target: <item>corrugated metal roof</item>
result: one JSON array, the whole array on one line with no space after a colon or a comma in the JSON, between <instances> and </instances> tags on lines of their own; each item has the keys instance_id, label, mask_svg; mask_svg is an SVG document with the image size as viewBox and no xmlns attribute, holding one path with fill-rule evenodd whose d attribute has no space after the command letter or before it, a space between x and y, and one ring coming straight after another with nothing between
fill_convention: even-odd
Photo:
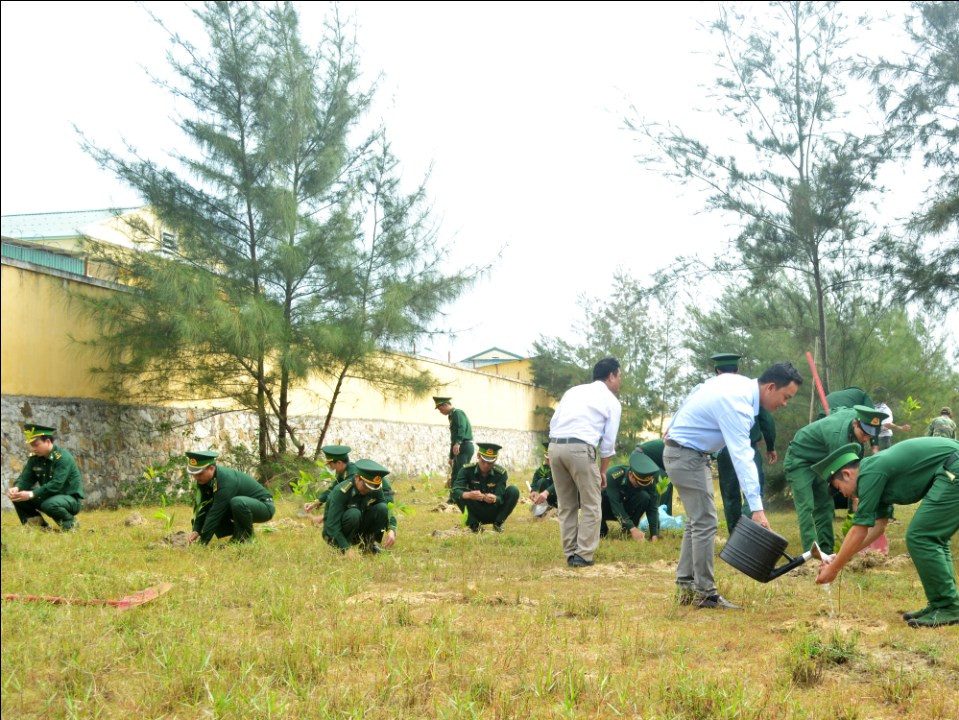
<instances>
[{"instance_id":1,"label":"corrugated metal roof","mask_svg":"<svg viewBox=\"0 0 959 720\"><path fill-rule=\"evenodd\" d=\"M2 236L24 240L36 240L62 238L74 238L85 234L85 229L137 208L124 208L82 211L7 215L0 217Z\"/></svg>"},{"instance_id":2,"label":"corrugated metal roof","mask_svg":"<svg viewBox=\"0 0 959 720\"><path fill-rule=\"evenodd\" d=\"M81 275L85 275L85 262L82 258L67 254L51 252L43 249L30 247L4 242L2 246L2 256L11 258L62 271Z\"/></svg>"}]
</instances>

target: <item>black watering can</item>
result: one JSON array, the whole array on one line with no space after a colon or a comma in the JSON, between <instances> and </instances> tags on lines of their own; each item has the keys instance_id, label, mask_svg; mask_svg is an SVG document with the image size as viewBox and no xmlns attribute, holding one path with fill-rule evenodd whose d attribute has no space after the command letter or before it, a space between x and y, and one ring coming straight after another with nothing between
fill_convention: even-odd
<instances>
[{"instance_id":1,"label":"black watering can","mask_svg":"<svg viewBox=\"0 0 959 720\"><path fill-rule=\"evenodd\" d=\"M784 552L788 542L785 538L753 521L744 515L739 520L728 542L720 553L720 558L753 579L764 583L774 579L790 571L803 564L811 557L822 560L823 556L818 544L814 542L810 550L797 557L791 557ZM775 567L781 556L789 561L780 567Z\"/></svg>"}]
</instances>

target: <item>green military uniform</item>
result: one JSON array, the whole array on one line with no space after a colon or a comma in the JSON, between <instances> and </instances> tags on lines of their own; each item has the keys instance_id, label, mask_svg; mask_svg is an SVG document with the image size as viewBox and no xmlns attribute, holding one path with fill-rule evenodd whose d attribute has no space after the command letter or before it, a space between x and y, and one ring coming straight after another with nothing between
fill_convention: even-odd
<instances>
[{"instance_id":1,"label":"green military uniform","mask_svg":"<svg viewBox=\"0 0 959 720\"><path fill-rule=\"evenodd\" d=\"M722 449L716 456L720 490L728 531L731 535L739 518L744 515L751 516L752 512L747 503L743 502L740 484L727 447ZM769 411L762 407L750 430L750 441L754 448L754 462L757 467L761 497L764 487L763 455L759 448L760 440L764 441L767 453L775 451L776 431L774 419Z\"/></svg>"},{"instance_id":2,"label":"green military uniform","mask_svg":"<svg viewBox=\"0 0 959 720\"><path fill-rule=\"evenodd\" d=\"M393 506L393 492L385 480L388 470L372 460L361 460L356 463L356 474L353 479L339 483L329 495L324 522L323 537L331 545L344 552L354 545L360 545L365 551L380 552L379 544L387 530L397 531L397 520Z\"/></svg>"},{"instance_id":3,"label":"green military uniform","mask_svg":"<svg viewBox=\"0 0 959 720\"><path fill-rule=\"evenodd\" d=\"M547 492L547 498L546 502L549 507L556 508L558 503L552 476L552 472L551 467L548 461L548 450L549 442L542 442L545 450L543 463L534 472L530 485L531 491L537 493Z\"/></svg>"},{"instance_id":4,"label":"green military uniform","mask_svg":"<svg viewBox=\"0 0 959 720\"><path fill-rule=\"evenodd\" d=\"M667 477L667 475L663 461L663 455L665 444L662 439L655 439L638 444L637 448L647 455L659 468L659 473L657 477L657 486L660 479ZM673 515L672 507L673 487L670 482L660 496L658 502L659 505L666 505L667 513Z\"/></svg>"},{"instance_id":5,"label":"green military uniform","mask_svg":"<svg viewBox=\"0 0 959 720\"><path fill-rule=\"evenodd\" d=\"M545 462L535 470L531 482L531 490L538 493L547 492L547 504L552 507L557 507L557 499L550 465Z\"/></svg>"},{"instance_id":6,"label":"green military uniform","mask_svg":"<svg viewBox=\"0 0 959 720\"><path fill-rule=\"evenodd\" d=\"M951 417L951 410L948 408L943 408L941 414L933 419L928 426L926 435L932 437L941 437L945 438L956 439L957 435L957 426Z\"/></svg>"},{"instance_id":7,"label":"green military uniform","mask_svg":"<svg viewBox=\"0 0 959 720\"><path fill-rule=\"evenodd\" d=\"M869 435L877 432L885 415L867 406L861 405L853 408L839 408L835 412L800 429L788 446L784 462L785 478L791 489L798 522L803 550L809 550L815 541L826 552L831 552L835 546L833 521L835 509L828 482L819 477L812 467L835 450L849 443L857 443L853 425L857 420Z\"/></svg>"},{"instance_id":8,"label":"green military uniform","mask_svg":"<svg viewBox=\"0 0 959 720\"><path fill-rule=\"evenodd\" d=\"M501 531L504 523L517 505L519 498L519 489L514 485L508 485L508 475L505 469L495 464L501 446L491 443L479 443L478 462L468 464L461 469L453 484L451 496L455 503L467 512L467 526L476 533L481 524L493 524L494 530ZM477 491L495 496L495 502L489 503L478 500L468 500L463 498L463 493ZM480 460L487 464L488 469L485 475Z\"/></svg>"},{"instance_id":9,"label":"green military uniform","mask_svg":"<svg viewBox=\"0 0 959 720\"><path fill-rule=\"evenodd\" d=\"M463 467L472 460L474 449L472 428L468 418L464 411L455 407L448 416L451 437L450 446L450 457L453 461L451 477L455 479ZM459 444L459 452L454 455L452 448Z\"/></svg>"},{"instance_id":10,"label":"green military uniform","mask_svg":"<svg viewBox=\"0 0 959 720\"><path fill-rule=\"evenodd\" d=\"M317 496L317 501L319 505L324 505L328 500L329 496L337 485L347 480L352 481L356 473L356 465L352 462L348 462L345 468L342 472L337 472L332 483Z\"/></svg>"},{"instance_id":11,"label":"green military uniform","mask_svg":"<svg viewBox=\"0 0 959 720\"><path fill-rule=\"evenodd\" d=\"M826 401L829 407L830 414L842 408L852 408L858 405L870 407L875 407L875 403L866 391L859 387L851 386L826 394Z\"/></svg>"},{"instance_id":12,"label":"green military uniform","mask_svg":"<svg viewBox=\"0 0 959 720\"><path fill-rule=\"evenodd\" d=\"M46 457L31 455L14 485L18 490L33 492L33 498L12 503L22 524L37 516L46 527L41 512L51 517L63 531L72 530L76 524L75 515L80 512L84 495L82 478L72 453L55 445ZM40 437L54 437L54 428L30 424L23 427L28 443Z\"/></svg>"},{"instance_id":13,"label":"green military uniform","mask_svg":"<svg viewBox=\"0 0 959 720\"><path fill-rule=\"evenodd\" d=\"M659 495L656 485L659 470L654 461L638 450L631 453L629 465L618 465L609 469L606 474L606 486L602 491L602 516L600 534L603 538L608 535L607 521L612 520L618 521L624 533L638 527L643 513L647 515L649 536L659 536ZM636 484L629 479L632 474Z\"/></svg>"},{"instance_id":14,"label":"green military uniform","mask_svg":"<svg viewBox=\"0 0 959 720\"><path fill-rule=\"evenodd\" d=\"M199 542L207 545L214 536L218 538L232 536L231 542L245 542L253 538L253 524L270 520L275 514L274 501L269 491L250 475L232 469L216 466L213 477L209 482L197 485L199 492L197 511L193 523L193 531L199 534ZM196 476L212 463L217 454L212 452L190 452L188 472Z\"/></svg>"},{"instance_id":15,"label":"green military uniform","mask_svg":"<svg viewBox=\"0 0 959 720\"><path fill-rule=\"evenodd\" d=\"M877 519L892 517L893 504L906 505L922 501L906 532L907 548L919 575L928 603L923 610L908 614L910 625L933 626L959 623L959 595L957 591L955 566L951 557L950 542L959 530L959 442L951 439L926 437L906 440L881 453L861 460L856 487L858 505L853 520L854 525L873 527ZM848 459L838 458L839 467L830 464L831 455L816 468L826 478L848 463ZM843 454L841 448L832 455Z\"/></svg>"},{"instance_id":16,"label":"green military uniform","mask_svg":"<svg viewBox=\"0 0 959 720\"><path fill-rule=\"evenodd\" d=\"M320 506L326 503L331 492L338 484L346 480L352 481L356 473L356 467L355 463L351 462L348 455L351 450L349 446L330 445L321 447L327 462L336 461L342 461L346 463L344 470L336 473L334 480L328 487L319 494L316 501Z\"/></svg>"}]
</instances>

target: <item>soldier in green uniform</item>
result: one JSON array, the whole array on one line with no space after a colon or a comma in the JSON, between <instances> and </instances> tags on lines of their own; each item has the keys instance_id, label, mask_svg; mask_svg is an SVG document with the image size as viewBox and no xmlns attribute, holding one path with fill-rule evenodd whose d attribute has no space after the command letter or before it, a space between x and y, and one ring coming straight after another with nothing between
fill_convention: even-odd
<instances>
[{"instance_id":1,"label":"soldier in green uniform","mask_svg":"<svg viewBox=\"0 0 959 720\"><path fill-rule=\"evenodd\" d=\"M659 494L655 483L661 470L656 463L638 448L630 456L628 465L620 465L610 468L606 475L606 486L602 491L602 516L600 534L602 538L608 535L608 520L618 521L624 534L628 532L634 540L641 541L645 539L645 535L639 528L639 523L644 512L647 516L650 541L659 540Z\"/></svg>"},{"instance_id":2,"label":"soldier in green uniform","mask_svg":"<svg viewBox=\"0 0 959 720\"><path fill-rule=\"evenodd\" d=\"M840 408L835 412L800 429L787 448L784 464L785 476L792 493L797 516L803 551L810 549L814 540L826 552L831 552L834 547L833 521L835 510L828 483L822 480L812 467L836 449L850 443L875 443L885 414L865 405L858 405L853 408Z\"/></svg>"},{"instance_id":3,"label":"soldier in green uniform","mask_svg":"<svg viewBox=\"0 0 959 720\"><path fill-rule=\"evenodd\" d=\"M472 427L468 418L464 411L452 406L450 397L433 397L436 410L448 418L450 429L450 438L449 463L451 467L451 472L447 485L451 489L458 476L461 469L471 461L474 451ZM453 504L452 492L448 503Z\"/></svg>"},{"instance_id":4,"label":"soldier in green uniform","mask_svg":"<svg viewBox=\"0 0 959 720\"><path fill-rule=\"evenodd\" d=\"M740 516L752 516L748 503L743 503L740 485L728 448L724 447L716 456L720 492L728 531L731 536ZM775 464L779 458L775 449L776 435L776 427L771 413L760 406L760 410L750 430L750 441L754 449L754 460L758 473L761 495L764 488L763 458L759 448L759 441L764 441L766 448L766 458L770 464ZM712 355L716 375L729 372L738 373L738 361L741 356L733 353L720 353Z\"/></svg>"},{"instance_id":5,"label":"soldier in green uniform","mask_svg":"<svg viewBox=\"0 0 959 720\"><path fill-rule=\"evenodd\" d=\"M334 487L345 480L352 480L356 470L356 465L349 460L350 447L341 445L328 445L321 448L328 468L336 474L332 483L320 493L316 500L304 504L304 511L309 512L325 504ZM325 518L322 514L312 518L312 523L316 525L322 524Z\"/></svg>"},{"instance_id":6,"label":"soldier in green uniform","mask_svg":"<svg viewBox=\"0 0 959 720\"><path fill-rule=\"evenodd\" d=\"M501 446L493 443L478 443L477 462L469 464L463 467L453 484L452 499L467 511L467 526L474 532L478 532L481 524L492 524L495 532L502 532L504 523L516 506L519 499L519 489L514 485L508 485L508 474L504 469L496 464Z\"/></svg>"},{"instance_id":7,"label":"soldier in green uniform","mask_svg":"<svg viewBox=\"0 0 959 720\"><path fill-rule=\"evenodd\" d=\"M544 448L543 462L534 472L530 485L530 498L533 503L534 514L541 516L547 507L557 508L557 497L554 486L548 452L549 442L545 440L542 444Z\"/></svg>"},{"instance_id":8,"label":"soldier in green uniform","mask_svg":"<svg viewBox=\"0 0 959 720\"><path fill-rule=\"evenodd\" d=\"M323 532L324 539L331 545L345 553L357 544L364 552L378 553L393 546L396 541L397 520L391 499L387 498L384 491L385 477L390 471L373 460L364 459L355 462L356 472L352 479L338 483L329 495Z\"/></svg>"},{"instance_id":9,"label":"soldier in green uniform","mask_svg":"<svg viewBox=\"0 0 959 720\"><path fill-rule=\"evenodd\" d=\"M215 463L219 453L211 451L191 451L186 453L188 464L187 471L196 481L199 492L198 507L193 523L193 530L189 538L190 545L197 541L205 545L213 538L231 537L231 542L238 543L252 540L254 532L252 524L269 521L274 515L276 509L270 492L251 476L236 470L220 467Z\"/></svg>"},{"instance_id":10,"label":"soldier in green uniform","mask_svg":"<svg viewBox=\"0 0 959 720\"><path fill-rule=\"evenodd\" d=\"M724 448L716 455L720 490L723 501L724 511L728 532L731 534L741 516L751 516L752 512L747 503L743 502L739 480L734 468L728 448ZM754 463L757 468L761 495L764 488L763 456L759 448L760 441L765 442L767 462L774 465L778 459L778 454L775 449L776 435L775 423L771 413L761 406L750 431L750 441L754 449Z\"/></svg>"},{"instance_id":11,"label":"soldier in green uniform","mask_svg":"<svg viewBox=\"0 0 959 720\"><path fill-rule=\"evenodd\" d=\"M942 407L940 414L931 421L927 428L926 435L932 437L942 437L956 439L957 433L957 427L952 418L952 410L948 407Z\"/></svg>"},{"instance_id":12,"label":"soldier in green uniform","mask_svg":"<svg viewBox=\"0 0 959 720\"><path fill-rule=\"evenodd\" d=\"M923 609L904 613L903 617L912 627L936 627L959 624L959 594L957 590L955 566L951 557L950 542L959 530L959 442L953 439L924 437L906 440L878 454L860 460L856 443L840 447L814 466L814 471L848 497L858 497L858 506L850 529L836 557L820 568L816 583L831 583L843 567L853 556L883 534L894 504L911 504L922 501L907 529L906 541L909 554L918 572L928 603Z\"/></svg>"},{"instance_id":13,"label":"soldier in green uniform","mask_svg":"<svg viewBox=\"0 0 959 720\"><path fill-rule=\"evenodd\" d=\"M78 525L75 515L80 512L83 498L82 477L71 453L55 444L55 428L34 424L24 424L25 439L31 450L31 455L13 487L8 489L8 497L12 502L22 525L36 517L43 528L48 526L41 512L51 517L64 532L75 529Z\"/></svg>"},{"instance_id":14,"label":"soldier in green uniform","mask_svg":"<svg viewBox=\"0 0 959 720\"><path fill-rule=\"evenodd\" d=\"M666 478L667 475L663 461L663 455L665 444L663 440L657 438L638 444L637 449L645 453L657 466L659 470L657 477L657 487L661 478ZM667 512L671 517L673 514L672 506L673 490L673 485L669 483L659 497L658 505L666 505Z\"/></svg>"},{"instance_id":15,"label":"soldier in green uniform","mask_svg":"<svg viewBox=\"0 0 959 720\"><path fill-rule=\"evenodd\" d=\"M857 405L861 405L875 408L875 403L868 393L864 389L854 386L850 386L839 390L831 392L826 395L826 401L829 407L829 412L832 413L842 408L852 408Z\"/></svg>"}]
</instances>

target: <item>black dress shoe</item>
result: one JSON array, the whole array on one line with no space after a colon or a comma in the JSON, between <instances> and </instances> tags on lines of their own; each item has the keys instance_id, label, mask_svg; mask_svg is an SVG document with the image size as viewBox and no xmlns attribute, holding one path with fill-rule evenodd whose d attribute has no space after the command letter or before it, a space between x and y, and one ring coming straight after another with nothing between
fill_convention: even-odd
<instances>
[{"instance_id":1,"label":"black dress shoe","mask_svg":"<svg viewBox=\"0 0 959 720\"><path fill-rule=\"evenodd\" d=\"M742 607L732 603L718 594L703 596L693 601L696 607L704 609L718 609L741 610Z\"/></svg>"},{"instance_id":2,"label":"black dress shoe","mask_svg":"<svg viewBox=\"0 0 959 720\"><path fill-rule=\"evenodd\" d=\"M574 554L568 558L568 565L571 567L586 567L594 565L594 562L590 560L586 560L577 554Z\"/></svg>"}]
</instances>

